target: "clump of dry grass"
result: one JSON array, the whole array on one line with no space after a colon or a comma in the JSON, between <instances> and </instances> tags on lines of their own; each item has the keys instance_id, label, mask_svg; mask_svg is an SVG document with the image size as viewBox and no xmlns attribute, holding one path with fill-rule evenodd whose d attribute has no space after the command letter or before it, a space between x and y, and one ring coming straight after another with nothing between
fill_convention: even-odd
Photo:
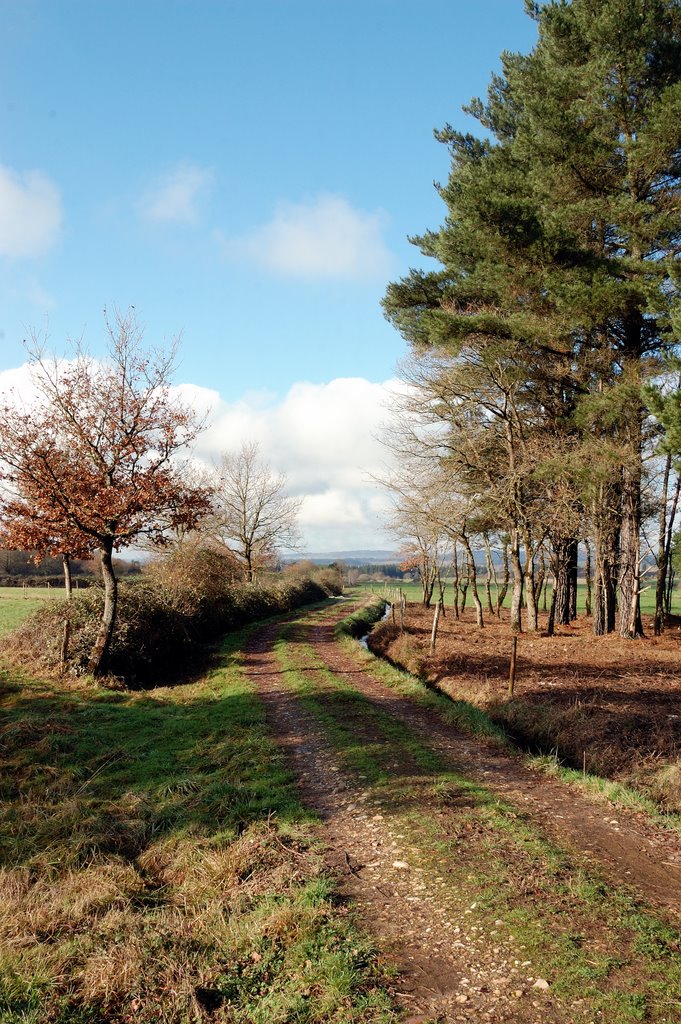
<instances>
[{"instance_id":1,"label":"clump of dry grass","mask_svg":"<svg viewBox=\"0 0 681 1024\"><path fill-rule=\"evenodd\" d=\"M256 1017L259 1002L278 993L280 1005L270 1019L288 1020L283 1009L298 997L290 975L308 961L314 948L324 956L326 943L336 957L353 933L346 917L338 917L317 857L309 850L283 839L275 823L254 825L238 839L222 848L186 836L176 842L166 839L151 845L138 865L107 862L36 879L27 868L4 870L0 876L0 944L5 949L0 967L0 1009L5 1011L31 998L48 1020L56 1005L68 1005L72 1013L87 1007L101 1020L121 1022L140 1016L149 1020L269 1020ZM367 1013L352 1020L381 1021L388 1001L382 996ZM330 1017L311 1016L309 1020L346 1019L340 1012L342 1002L354 1002L349 986ZM223 1007L217 1018L206 1004L206 991ZM352 935L355 959L366 943Z\"/></svg>"},{"instance_id":2,"label":"clump of dry grass","mask_svg":"<svg viewBox=\"0 0 681 1024\"><path fill-rule=\"evenodd\" d=\"M427 651L418 640L407 632L400 632L399 626L387 620L378 624L371 630L370 647L371 651L384 658L391 663L418 678L427 679L430 667Z\"/></svg>"}]
</instances>

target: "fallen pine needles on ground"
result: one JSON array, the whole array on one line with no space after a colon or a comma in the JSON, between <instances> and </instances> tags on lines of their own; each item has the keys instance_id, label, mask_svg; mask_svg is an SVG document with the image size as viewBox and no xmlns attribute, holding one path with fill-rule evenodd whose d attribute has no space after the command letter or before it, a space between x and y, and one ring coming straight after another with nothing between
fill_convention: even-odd
<instances>
[{"instance_id":1,"label":"fallen pine needles on ground","mask_svg":"<svg viewBox=\"0 0 681 1024\"><path fill-rule=\"evenodd\" d=\"M509 622L490 617L484 630L478 629L468 614L457 621L451 612L441 622L435 654L428 653L432 610L409 604L402 634L391 622L380 623L369 638L370 651L450 697L453 703L474 708L492 725L526 751L548 756L581 773L583 779L600 776L636 791L663 813L681 813L681 718L678 713L681 680L678 631L671 629L662 636L627 642L615 636L593 637L585 618L549 638L539 633L521 635L518 645L518 665L513 698L507 694L511 639Z\"/></svg>"}]
</instances>

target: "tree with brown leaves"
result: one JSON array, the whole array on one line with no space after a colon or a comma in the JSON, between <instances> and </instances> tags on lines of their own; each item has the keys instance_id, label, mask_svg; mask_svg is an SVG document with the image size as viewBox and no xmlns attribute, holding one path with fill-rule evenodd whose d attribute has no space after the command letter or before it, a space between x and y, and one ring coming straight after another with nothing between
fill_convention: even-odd
<instances>
[{"instance_id":1,"label":"tree with brown leaves","mask_svg":"<svg viewBox=\"0 0 681 1024\"><path fill-rule=\"evenodd\" d=\"M186 483L178 454L195 439L202 427L193 410L177 401L170 392L176 346L168 353L144 351L141 330L133 311L106 320L108 339L106 360L98 362L79 343L71 361L48 360L35 337L28 347L38 399L26 409L13 400L0 407L0 476L6 487L0 506L0 518L8 535L16 541L47 552L74 553L86 550L99 552L104 588L104 606L99 630L88 667L95 676L104 672L117 610L117 583L112 554L145 536L161 546L169 529L192 526L210 509L210 489Z\"/></svg>"}]
</instances>

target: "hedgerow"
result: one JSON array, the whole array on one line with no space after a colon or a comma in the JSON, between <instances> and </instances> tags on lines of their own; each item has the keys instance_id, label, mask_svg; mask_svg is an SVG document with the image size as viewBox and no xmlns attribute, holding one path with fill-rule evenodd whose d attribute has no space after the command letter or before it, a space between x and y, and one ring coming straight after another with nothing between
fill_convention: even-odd
<instances>
[{"instance_id":1,"label":"hedgerow","mask_svg":"<svg viewBox=\"0 0 681 1024\"><path fill-rule=\"evenodd\" d=\"M185 551L181 549L153 562L141 577L119 583L119 601L116 625L109 656L108 669L110 676L129 686L141 687L164 683L186 670L189 663L199 657L206 642L249 623L316 602L341 591L327 573L319 579L272 575L265 581L245 583L236 579L232 560L209 547ZM95 585L71 601L48 602L7 639L5 647L10 660L32 671L84 674L101 619L104 591ZM66 656L63 660L65 632L68 636Z\"/></svg>"}]
</instances>

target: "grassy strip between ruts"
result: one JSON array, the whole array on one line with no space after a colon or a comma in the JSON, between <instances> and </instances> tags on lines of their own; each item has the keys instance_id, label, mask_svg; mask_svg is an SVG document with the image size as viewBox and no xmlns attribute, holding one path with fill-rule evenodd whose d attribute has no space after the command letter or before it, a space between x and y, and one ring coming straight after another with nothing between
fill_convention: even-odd
<instances>
[{"instance_id":1,"label":"grassy strip between ruts","mask_svg":"<svg viewBox=\"0 0 681 1024\"><path fill-rule=\"evenodd\" d=\"M240 666L241 650L253 628L231 636L222 646L217 667L196 683L142 693L115 693L74 682L62 684L0 677L3 724L0 741L0 1019L6 1024L85 1024L239 1022L253 1024L380 1023L397 1020L373 947L334 897L332 881L324 874L314 823L300 804L293 781L267 729L263 709Z\"/></svg>"},{"instance_id":2,"label":"grassy strip between ruts","mask_svg":"<svg viewBox=\"0 0 681 1024\"><path fill-rule=\"evenodd\" d=\"M425 686L423 682L405 671L365 651L366 662L371 662L372 672L397 691L434 711L451 725L491 742L500 747L510 746L510 741L502 728L496 724L482 711L466 701L456 701L434 689ZM379 620L383 612L384 603L381 598L375 598L351 613L335 625L335 635L337 639L360 636L368 632L372 625Z\"/></svg>"},{"instance_id":3,"label":"grassy strip between ruts","mask_svg":"<svg viewBox=\"0 0 681 1024\"><path fill-rule=\"evenodd\" d=\"M493 721L483 710L464 700L457 700L433 687L426 686L422 680L352 642L351 638L366 634L383 614L384 602L381 597L374 596L335 625L335 635L349 655L363 664L369 666L372 673L392 689L437 713L440 718L459 729L500 747L519 750L500 724ZM526 755L526 764L535 770L544 772L584 790L596 798L618 806L632 807L644 812L659 825L681 832L681 816L673 812L661 810L660 805L642 792L622 783L563 765L556 755Z\"/></svg>"},{"instance_id":4,"label":"grassy strip between ruts","mask_svg":"<svg viewBox=\"0 0 681 1024\"><path fill-rule=\"evenodd\" d=\"M622 889L615 889L536 830L519 812L441 762L434 752L326 668L292 625L286 627L276 649L288 683L320 723L347 767L393 817L419 865L446 879L450 917L465 926L470 908L474 906L476 927L467 934L474 956L474 943L486 932L492 943L507 940L532 966L534 973L548 979L573 1022L601 1019L616 1024L642 1020L670 1024L681 1016L681 935Z\"/></svg>"}]
</instances>

